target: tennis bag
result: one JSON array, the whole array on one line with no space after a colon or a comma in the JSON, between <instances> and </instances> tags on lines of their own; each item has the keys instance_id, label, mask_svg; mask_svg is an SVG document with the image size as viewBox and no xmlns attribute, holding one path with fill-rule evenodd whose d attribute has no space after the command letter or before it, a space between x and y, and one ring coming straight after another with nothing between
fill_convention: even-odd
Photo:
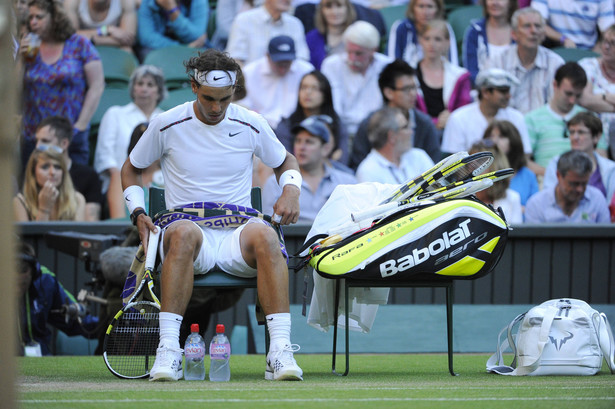
<instances>
[{"instance_id":1,"label":"tennis bag","mask_svg":"<svg viewBox=\"0 0 615 409\"><path fill-rule=\"evenodd\" d=\"M379 221L367 229L358 232L330 246L312 246L308 263L322 276L330 278L346 277L360 279L399 280L420 278L431 279L438 277L473 279L489 273L497 264L504 249L508 233L508 228L501 211L496 211L476 199L467 198L450 200L401 211Z\"/></svg>"},{"instance_id":2,"label":"tennis bag","mask_svg":"<svg viewBox=\"0 0 615 409\"><path fill-rule=\"evenodd\" d=\"M611 371L615 372L615 344L610 326L605 313L600 313L583 301L575 299L554 299L543 303L518 316L507 326L503 328L498 337L497 351L487 361L487 371L505 375L593 375L601 371L603 355ZM511 346L514 356L511 366L503 366L503 353ZM513 327L520 322L517 334L513 336ZM506 338L501 342L502 334L506 334Z\"/></svg>"}]
</instances>

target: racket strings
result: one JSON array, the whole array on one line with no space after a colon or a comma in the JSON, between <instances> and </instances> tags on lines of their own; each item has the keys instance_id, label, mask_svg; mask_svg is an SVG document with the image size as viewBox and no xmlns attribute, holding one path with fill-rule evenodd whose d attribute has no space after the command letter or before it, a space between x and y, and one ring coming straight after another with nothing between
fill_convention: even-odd
<instances>
[{"instance_id":1,"label":"racket strings","mask_svg":"<svg viewBox=\"0 0 615 409\"><path fill-rule=\"evenodd\" d=\"M113 323L113 327L106 337L105 346L107 364L118 376L132 378L143 377L148 374L154 362L159 341L159 310L154 305L137 303L134 309L126 311Z\"/></svg>"}]
</instances>

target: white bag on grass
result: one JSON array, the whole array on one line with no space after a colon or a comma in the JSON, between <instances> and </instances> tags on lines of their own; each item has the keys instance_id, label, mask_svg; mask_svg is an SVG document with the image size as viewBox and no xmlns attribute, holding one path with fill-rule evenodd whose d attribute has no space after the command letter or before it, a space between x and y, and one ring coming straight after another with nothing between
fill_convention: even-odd
<instances>
[{"instance_id":1,"label":"white bag on grass","mask_svg":"<svg viewBox=\"0 0 615 409\"><path fill-rule=\"evenodd\" d=\"M543 303L518 316L507 326L503 328L498 337L497 351L487 360L487 371L505 375L594 375L601 370L603 357L605 358L612 373L615 373L615 342L606 315L595 310L584 301L573 299L554 299ZM510 347L514 355L511 366L504 366L503 353ZM520 322L517 335L513 335L513 327ZM506 338L500 341L505 332Z\"/></svg>"}]
</instances>

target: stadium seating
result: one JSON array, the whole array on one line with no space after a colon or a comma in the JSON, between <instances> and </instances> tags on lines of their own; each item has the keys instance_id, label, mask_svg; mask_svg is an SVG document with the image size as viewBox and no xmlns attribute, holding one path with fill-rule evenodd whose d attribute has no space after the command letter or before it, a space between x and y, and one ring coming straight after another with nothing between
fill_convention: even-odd
<instances>
[{"instance_id":1,"label":"stadium seating","mask_svg":"<svg viewBox=\"0 0 615 409\"><path fill-rule=\"evenodd\" d=\"M150 51L144 60L144 64L150 64L159 67L163 71L165 78L165 82L169 90L190 86L189 78L184 67L183 62L196 55L197 50L187 46L171 46Z\"/></svg>"},{"instance_id":2,"label":"stadium seating","mask_svg":"<svg viewBox=\"0 0 615 409\"><path fill-rule=\"evenodd\" d=\"M461 62L462 45L465 31L469 25L469 22L473 19L483 17L483 10L481 6L477 5L471 5L469 6L465 6L454 8L447 17L447 21L451 26L455 35L460 58L459 59Z\"/></svg>"},{"instance_id":3,"label":"stadium seating","mask_svg":"<svg viewBox=\"0 0 615 409\"><path fill-rule=\"evenodd\" d=\"M127 88L131 74L136 69L139 64L137 58L132 54L116 47L104 46L97 46L96 48L100 56L102 62L106 88Z\"/></svg>"},{"instance_id":4,"label":"stadium seating","mask_svg":"<svg viewBox=\"0 0 615 409\"><path fill-rule=\"evenodd\" d=\"M599 54L591 50L586 49L572 48L559 47L551 49L556 53L562 57L566 62L577 62L583 58L592 57L598 57Z\"/></svg>"},{"instance_id":5,"label":"stadium seating","mask_svg":"<svg viewBox=\"0 0 615 409\"><path fill-rule=\"evenodd\" d=\"M183 103L192 100L196 98L190 86L189 87L181 88L170 90L168 96L160 103L159 107L165 111Z\"/></svg>"}]
</instances>

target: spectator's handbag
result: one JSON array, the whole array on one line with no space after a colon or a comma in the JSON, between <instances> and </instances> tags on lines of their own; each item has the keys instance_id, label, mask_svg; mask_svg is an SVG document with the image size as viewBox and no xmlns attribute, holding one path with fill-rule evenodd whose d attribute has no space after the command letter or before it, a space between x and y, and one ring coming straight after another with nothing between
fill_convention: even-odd
<instances>
[{"instance_id":1,"label":"spectator's handbag","mask_svg":"<svg viewBox=\"0 0 615 409\"><path fill-rule=\"evenodd\" d=\"M495 210L474 198L465 198L425 204L402 210L377 221L371 227L357 232L335 243L327 239L315 242L323 237L315 236L305 261L324 277L339 278L402 280L415 278L432 279L436 277L463 279L474 279L489 273L499 261L507 240L508 228L501 210Z\"/></svg>"},{"instance_id":2,"label":"spectator's handbag","mask_svg":"<svg viewBox=\"0 0 615 409\"><path fill-rule=\"evenodd\" d=\"M487 360L487 371L505 375L593 375L601 371L603 355L612 373L615 373L615 344L610 326L604 313L600 313L583 301L574 299L554 299L543 303L518 316L507 326L503 328L498 337L497 351ZM503 354L511 346L514 356L511 366L504 366ZM513 335L513 328L520 323L517 334ZM501 339L504 334L506 339Z\"/></svg>"}]
</instances>

